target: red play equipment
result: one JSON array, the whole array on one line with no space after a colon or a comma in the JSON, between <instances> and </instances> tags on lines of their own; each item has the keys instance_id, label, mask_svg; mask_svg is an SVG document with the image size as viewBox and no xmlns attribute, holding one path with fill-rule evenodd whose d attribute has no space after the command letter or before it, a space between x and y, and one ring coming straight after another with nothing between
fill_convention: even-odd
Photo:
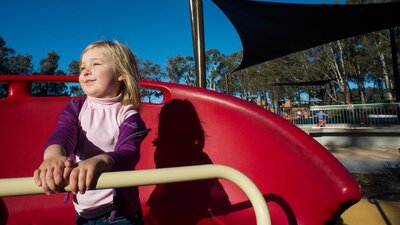
<instances>
[{"instance_id":1,"label":"red play equipment","mask_svg":"<svg viewBox=\"0 0 400 225\"><path fill-rule=\"evenodd\" d=\"M153 129L142 144L142 158L136 170L205 164L221 164L240 170L255 183L265 198L274 225L310 225L333 224L343 211L361 199L359 186L345 168L322 146L304 132L278 116L251 103L223 94L195 87L166 83L142 81L141 85L146 88L162 90L164 100L159 104L145 103L142 115L148 127ZM0 76L0 83L8 84L8 97L0 100L0 178L24 177L31 176L34 170L41 162L43 148L51 131L56 123L58 114L71 97L35 97L30 95L31 82L40 81L76 82L78 77L68 76L41 76L37 75L19 76ZM241 190L227 180L209 180L145 186L139 188L147 225L161 225L170 224L187 225L224 224L228 225L255 224L255 216L247 197ZM50 196L42 195L15 197L5 197L0 199L0 224L74 224L75 215L71 203L63 203L64 193Z\"/></svg>"}]
</instances>

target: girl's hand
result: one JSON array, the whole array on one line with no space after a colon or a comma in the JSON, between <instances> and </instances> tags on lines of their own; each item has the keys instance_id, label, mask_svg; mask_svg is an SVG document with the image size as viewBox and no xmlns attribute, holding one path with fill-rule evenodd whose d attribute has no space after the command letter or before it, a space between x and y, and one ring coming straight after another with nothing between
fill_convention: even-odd
<instances>
[{"instance_id":1,"label":"girl's hand","mask_svg":"<svg viewBox=\"0 0 400 225\"><path fill-rule=\"evenodd\" d=\"M106 172L111 171L113 166L113 162L111 158L105 154L101 154L85 160L81 161L77 164L77 167L73 168L70 174L69 179L69 183L71 191L74 194L80 193L83 194L88 190L94 188L95 183L98 177L102 172Z\"/></svg>"},{"instance_id":2,"label":"girl's hand","mask_svg":"<svg viewBox=\"0 0 400 225\"><path fill-rule=\"evenodd\" d=\"M64 187L68 185L68 178L69 174L72 170L73 166L73 162L65 156L52 156L54 157L49 157L45 159L39 167L34 172L33 178L37 186L42 187L42 188L46 194L50 194L54 193L63 192L64 191Z\"/></svg>"}]
</instances>

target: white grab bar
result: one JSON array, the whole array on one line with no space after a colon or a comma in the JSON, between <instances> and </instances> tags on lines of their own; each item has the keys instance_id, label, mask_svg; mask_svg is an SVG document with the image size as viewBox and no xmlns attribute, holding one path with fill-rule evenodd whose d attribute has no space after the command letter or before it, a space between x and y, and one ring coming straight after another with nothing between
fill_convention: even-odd
<instances>
[{"instance_id":1,"label":"white grab bar","mask_svg":"<svg viewBox=\"0 0 400 225\"><path fill-rule=\"evenodd\" d=\"M203 165L155 169L117 172L112 172L102 173L99 178L95 189L116 188L135 186L152 185L156 184L169 183L217 178L224 178L234 183L242 189L248 197L254 208L256 217L257 225L271 225L269 212L264 197L255 185L249 178L239 171L227 166L211 164ZM0 197L27 195L44 194L42 188L36 186L32 177L26 177L24 178L14 178L0 179ZM70 191L69 186L64 189Z\"/></svg>"}]
</instances>

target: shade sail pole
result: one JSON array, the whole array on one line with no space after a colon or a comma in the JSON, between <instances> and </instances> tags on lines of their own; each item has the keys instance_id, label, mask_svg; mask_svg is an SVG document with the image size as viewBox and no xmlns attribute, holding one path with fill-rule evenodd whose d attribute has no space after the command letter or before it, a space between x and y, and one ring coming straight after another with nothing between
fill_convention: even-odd
<instances>
[{"instance_id":1,"label":"shade sail pole","mask_svg":"<svg viewBox=\"0 0 400 225\"><path fill-rule=\"evenodd\" d=\"M205 56L204 37L204 32L203 13L202 0L189 0L190 10L191 23L192 33L193 44L195 64L196 74L196 85L199 87L206 88L205 60Z\"/></svg>"}]
</instances>

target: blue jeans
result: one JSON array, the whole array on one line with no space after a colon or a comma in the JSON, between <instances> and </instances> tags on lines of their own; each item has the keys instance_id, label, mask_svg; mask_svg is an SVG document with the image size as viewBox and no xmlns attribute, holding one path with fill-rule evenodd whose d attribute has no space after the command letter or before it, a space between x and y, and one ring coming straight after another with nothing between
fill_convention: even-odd
<instances>
[{"instance_id":1,"label":"blue jeans","mask_svg":"<svg viewBox=\"0 0 400 225\"><path fill-rule=\"evenodd\" d=\"M111 221L110 214L111 213L108 213L101 216L91 219L87 219L80 217L77 214L76 224L79 225L109 225L113 224L118 225L143 225L143 218L141 213L138 213L132 214L128 216L116 216L113 221Z\"/></svg>"}]
</instances>

